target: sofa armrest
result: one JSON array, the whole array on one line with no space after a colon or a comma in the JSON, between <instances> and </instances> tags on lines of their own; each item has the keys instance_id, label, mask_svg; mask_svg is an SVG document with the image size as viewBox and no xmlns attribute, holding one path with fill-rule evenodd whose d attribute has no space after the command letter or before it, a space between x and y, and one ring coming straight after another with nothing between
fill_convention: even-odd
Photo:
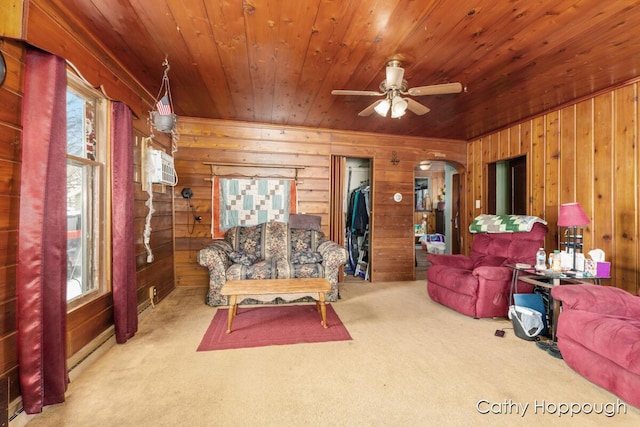
<instances>
[{"instance_id":1,"label":"sofa armrest","mask_svg":"<svg viewBox=\"0 0 640 427\"><path fill-rule=\"evenodd\" d=\"M347 251L341 246L331 240L327 240L318 246L317 250L322 256L322 263L326 270L338 270L347 261L348 257Z\"/></svg>"},{"instance_id":2,"label":"sofa armrest","mask_svg":"<svg viewBox=\"0 0 640 427\"><path fill-rule=\"evenodd\" d=\"M432 254L430 252L427 256L427 261L433 265L442 265L454 268L466 269L467 270L472 270L474 265L474 261L469 257L464 255L458 254Z\"/></svg>"},{"instance_id":3,"label":"sofa armrest","mask_svg":"<svg viewBox=\"0 0 640 427\"><path fill-rule=\"evenodd\" d=\"M209 273L209 288L205 299L205 303L212 306L228 305L228 297L221 295L220 291L226 280L226 271L232 263L226 254L233 249L228 242L221 240L216 240L213 243L197 252L197 260L198 264L208 269Z\"/></svg>"},{"instance_id":4,"label":"sofa armrest","mask_svg":"<svg viewBox=\"0 0 640 427\"><path fill-rule=\"evenodd\" d=\"M197 260L198 264L209 269L211 272L215 271L223 276L226 270L230 265L230 261L227 256L227 253L232 250L231 246L225 241L219 240L214 242L197 252Z\"/></svg>"},{"instance_id":5,"label":"sofa armrest","mask_svg":"<svg viewBox=\"0 0 640 427\"><path fill-rule=\"evenodd\" d=\"M564 285L554 287L551 291L553 298L562 301L563 310L568 309L579 310L608 315L612 315L640 319L640 297L635 296L624 290L610 286L604 286L588 284Z\"/></svg>"}]
</instances>

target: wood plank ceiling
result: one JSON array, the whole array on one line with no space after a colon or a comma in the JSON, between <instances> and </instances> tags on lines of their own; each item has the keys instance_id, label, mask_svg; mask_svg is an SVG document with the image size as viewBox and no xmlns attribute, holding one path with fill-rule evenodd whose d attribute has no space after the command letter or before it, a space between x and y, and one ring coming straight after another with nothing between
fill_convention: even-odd
<instances>
[{"instance_id":1,"label":"wood plank ceiling","mask_svg":"<svg viewBox=\"0 0 640 427\"><path fill-rule=\"evenodd\" d=\"M640 76L640 1L622 0L343 0L116 0L32 0L62 9L115 55L155 97L160 87L165 56L171 65L169 76L174 106L178 115L254 122L468 140L590 94L628 82ZM376 90L385 76L385 64L390 57L401 57L409 87L461 81L468 91L458 94L423 96L413 98L432 110L421 117L409 112L398 120L379 116L359 117L358 113L378 98L363 96L332 96L331 89Z\"/></svg>"}]
</instances>

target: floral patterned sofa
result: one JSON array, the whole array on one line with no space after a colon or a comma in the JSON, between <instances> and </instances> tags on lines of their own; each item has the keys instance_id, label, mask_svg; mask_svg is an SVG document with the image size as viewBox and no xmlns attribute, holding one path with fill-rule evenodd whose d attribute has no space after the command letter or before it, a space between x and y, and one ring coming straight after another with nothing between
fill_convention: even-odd
<instances>
[{"instance_id":1,"label":"floral patterned sofa","mask_svg":"<svg viewBox=\"0 0 640 427\"><path fill-rule=\"evenodd\" d=\"M237 226L227 230L223 239L217 240L198 252L197 259L198 263L209 270L209 289L205 302L210 306L228 305L228 296L221 295L220 291L226 280L276 279L318 277L324 277L331 283L331 291L326 293L326 301L336 301L338 297L338 270L347 260L347 251L336 243L327 239L321 230L307 227L303 228L281 222L272 221L254 226ZM252 295L237 303L272 303L310 300L312 294L274 295Z\"/></svg>"}]
</instances>

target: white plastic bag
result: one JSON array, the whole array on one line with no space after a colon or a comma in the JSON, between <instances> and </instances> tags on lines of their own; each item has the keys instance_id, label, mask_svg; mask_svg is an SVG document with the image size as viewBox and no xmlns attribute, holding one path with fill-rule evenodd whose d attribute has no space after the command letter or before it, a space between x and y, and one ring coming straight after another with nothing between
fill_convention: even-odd
<instances>
[{"instance_id":1,"label":"white plastic bag","mask_svg":"<svg viewBox=\"0 0 640 427\"><path fill-rule=\"evenodd\" d=\"M508 316L512 321L514 328L514 333L519 337L526 340L534 340L536 336L538 336L544 328L544 323L540 312L527 307L511 305L509 309Z\"/></svg>"}]
</instances>

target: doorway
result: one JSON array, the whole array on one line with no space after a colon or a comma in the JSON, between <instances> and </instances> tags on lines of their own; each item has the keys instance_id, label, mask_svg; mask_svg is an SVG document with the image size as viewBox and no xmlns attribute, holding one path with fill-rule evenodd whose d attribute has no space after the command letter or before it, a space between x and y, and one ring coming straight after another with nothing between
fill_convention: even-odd
<instances>
[{"instance_id":1,"label":"doorway","mask_svg":"<svg viewBox=\"0 0 640 427\"><path fill-rule=\"evenodd\" d=\"M459 254L461 249L461 234L459 229L460 219L460 196L462 181L458 169L450 162L434 160L424 160L419 162L414 171L415 193L415 207L414 226L416 230L415 261L415 275L417 279L424 277L428 264L426 259L427 253L444 253Z\"/></svg>"},{"instance_id":2,"label":"doorway","mask_svg":"<svg viewBox=\"0 0 640 427\"><path fill-rule=\"evenodd\" d=\"M526 156L523 156L488 164L488 172L487 213L498 215L527 215L527 189L526 178L527 174L526 161Z\"/></svg>"},{"instance_id":3,"label":"doorway","mask_svg":"<svg viewBox=\"0 0 640 427\"><path fill-rule=\"evenodd\" d=\"M460 174L456 173L452 175L451 197L452 201L451 206L452 206L451 217L451 254L459 254L461 249L460 217Z\"/></svg>"},{"instance_id":4,"label":"doorway","mask_svg":"<svg viewBox=\"0 0 640 427\"><path fill-rule=\"evenodd\" d=\"M342 245L348 251L348 260L343 270L343 277L353 277L360 280L371 281L371 274L370 243L371 239L370 230L372 184L372 158L356 158L341 156L332 156L332 177L331 210L332 220L330 232L330 239Z\"/></svg>"}]
</instances>

